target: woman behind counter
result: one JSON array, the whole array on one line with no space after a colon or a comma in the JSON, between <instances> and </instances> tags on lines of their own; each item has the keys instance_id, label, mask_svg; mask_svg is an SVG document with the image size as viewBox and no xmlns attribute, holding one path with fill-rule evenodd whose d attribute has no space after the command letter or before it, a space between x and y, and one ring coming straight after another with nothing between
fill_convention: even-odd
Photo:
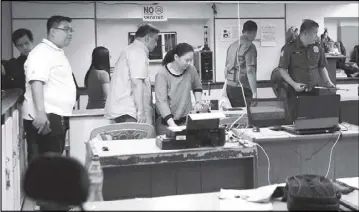
<instances>
[{"instance_id":1,"label":"woman behind counter","mask_svg":"<svg viewBox=\"0 0 359 212\"><path fill-rule=\"evenodd\" d=\"M186 43L180 43L167 53L162 63L163 67L157 72L155 79L155 87L156 107L157 111L160 115L156 120L156 129L157 135L161 135L165 134L168 126L173 127L180 125L184 125L186 121L186 116L194 109L191 100L191 90L193 91L196 102L194 110L198 111L202 111L202 84L196 69L192 64L194 50L192 46Z\"/></svg>"},{"instance_id":2,"label":"woman behind counter","mask_svg":"<svg viewBox=\"0 0 359 212\"><path fill-rule=\"evenodd\" d=\"M92 57L92 62L90 67L85 77L85 87L87 88L88 96L88 103L86 109L99 109L105 107L106 100L109 88L110 78L110 58L108 49L100 46L101 47L97 47L93 50Z\"/></svg>"}]
</instances>

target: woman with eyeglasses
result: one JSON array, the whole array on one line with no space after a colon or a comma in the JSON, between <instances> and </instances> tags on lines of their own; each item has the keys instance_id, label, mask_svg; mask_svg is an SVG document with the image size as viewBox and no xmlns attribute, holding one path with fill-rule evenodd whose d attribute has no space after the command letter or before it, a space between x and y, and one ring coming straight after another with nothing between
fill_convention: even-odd
<instances>
[{"instance_id":1,"label":"woman with eyeglasses","mask_svg":"<svg viewBox=\"0 0 359 212\"><path fill-rule=\"evenodd\" d=\"M92 57L92 62L90 67L85 76L85 87L87 88L88 96L88 104L86 109L97 109L104 108L106 101L108 93L110 82L110 59L109 50L106 48L101 46L97 47L93 50Z\"/></svg>"}]
</instances>

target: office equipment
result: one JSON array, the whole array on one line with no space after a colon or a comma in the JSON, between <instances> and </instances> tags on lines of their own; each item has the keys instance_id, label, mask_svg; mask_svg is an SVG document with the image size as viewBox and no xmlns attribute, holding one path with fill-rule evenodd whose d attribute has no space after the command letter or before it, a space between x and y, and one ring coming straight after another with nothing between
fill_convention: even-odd
<instances>
[{"instance_id":1,"label":"office equipment","mask_svg":"<svg viewBox=\"0 0 359 212\"><path fill-rule=\"evenodd\" d=\"M265 98L261 99L252 99L247 102L247 109L248 123L249 127L253 127L254 126L258 128L264 127L275 126L281 125L286 123L285 116L285 111L283 105L284 105L283 101L280 100L276 98Z\"/></svg>"},{"instance_id":2,"label":"office equipment","mask_svg":"<svg viewBox=\"0 0 359 212\"><path fill-rule=\"evenodd\" d=\"M209 50L210 51L201 50L203 51L195 51L193 61L193 63L200 76L201 81L204 82L212 82L214 81L213 70L213 52Z\"/></svg>"},{"instance_id":3,"label":"office equipment","mask_svg":"<svg viewBox=\"0 0 359 212\"><path fill-rule=\"evenodd\" d=\"M320 96L298 96L296 100L296 111L294 125L282 126L282 129L291 133L298 134L308 134L327 133L331 133L338 130L339 118L340 99L340 95L324 95Z\"/></svg>"},{"instance_id":4,"label":"office equipment","mask_svg":"<svg viewBox=\"0 0 359 212\"><path fill-rule=\"evenodd\" d=\"M212 82L214 81L213 62L213 53L210 49L208 45L208 26L204 26L204 44L203 48L199 51L195 51L193 61L193 63L197 70L199 75L202 82ZM210 89L209 87L209 91L210 93Z\"/></svg>"},{"instance_id":5,"label":"office equipment","mask_svg":"<svg viewBox=\"0 0 359 212\"><path fill-rule=\"evenodd\" d=\"M156 140L156 144L161 150L177 149L196 148L200 147L213 146L223 146L225 142L225 127L219 126L220 118L225 118L224 114L220 113L215 114L206 113L208 114L188 114L187 119L186 127L168 128L166 135L161 135L157 136Z\"/></svg>"}]
</instances>

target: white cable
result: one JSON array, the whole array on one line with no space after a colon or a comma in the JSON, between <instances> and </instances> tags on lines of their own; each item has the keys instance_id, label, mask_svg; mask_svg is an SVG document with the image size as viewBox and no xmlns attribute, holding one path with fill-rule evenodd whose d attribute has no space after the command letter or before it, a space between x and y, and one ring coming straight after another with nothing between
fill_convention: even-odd
<instances>
[{"instance_id":1,"label":"white cable","mask_svg":"<svg viewBox=\"0 0 359 212\"><path fill-rule=\"evenodd\" d=\"M270 161L269 157L263 147L257 143L253 143L256 145L260 147L264 153L267 158L268 162L267 177L267 178L269 185L271 185L270 178ZM258 161L257 162L258 164Z\"/></svg>"},{"instance_id":2,"label":"white cable","mask_svg":"<svg viewBox=\"0 0 359 212\"><path fill-rule=\"evenodd\" d=\"M339 135L336 141L333 145L331 149L329 159L329 163L326 175L325 176L326 179L328 175L330 170L332 157L333 150L335 146L339 140L342 134L341 130L339 134Z\"/></svg>"},{"instance_id":3,"label":"white cable","mask_svg":"<svg viewBox=\"0 0 359 212\"><path fill-rule=\"evenodd\" d=\"M239 84L240 82L240 86L242 91L242 95L245 105L246 110L247 108L247 104L246 99L244 94L244 90L242 85L240 81L240 79L238 79ZM228 130L231 130L234 125L245 115L243 114L231 124ZM238 21L240 21L239 12L239 3L238 1L237 8L237 15ZM238 35L240 35L240 24L238 27ZM239 64L238 57L236 57L236 60L238 66ZM249 127L248 126L248 122L246 126L245 128ZM240 72L238 75L238 78L240 77Z\"/></svg>"}]
</instances>

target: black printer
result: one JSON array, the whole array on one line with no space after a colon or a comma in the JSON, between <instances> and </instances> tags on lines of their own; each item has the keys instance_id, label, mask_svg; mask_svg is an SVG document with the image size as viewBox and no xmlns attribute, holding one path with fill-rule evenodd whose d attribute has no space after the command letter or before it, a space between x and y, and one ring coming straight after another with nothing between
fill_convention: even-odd
<instances>
[{"instance_id":1,"label":"black printer","mask_svg":"<svg viewBox=\"0 0 359 212\"><path fill-rule=\"evenodd\" d=\"M224 114L219 113L217 114L209 113L213 115L203 114L190 114L187 116L186 127L171 128L169 127L166 135L160 135L156 137L156 144L159 148L163 150L180 149L193 148L204 147L223 146L225 142L225 127L220 127L220 118L224 118Z\"/></svg>"}]
</instances>

